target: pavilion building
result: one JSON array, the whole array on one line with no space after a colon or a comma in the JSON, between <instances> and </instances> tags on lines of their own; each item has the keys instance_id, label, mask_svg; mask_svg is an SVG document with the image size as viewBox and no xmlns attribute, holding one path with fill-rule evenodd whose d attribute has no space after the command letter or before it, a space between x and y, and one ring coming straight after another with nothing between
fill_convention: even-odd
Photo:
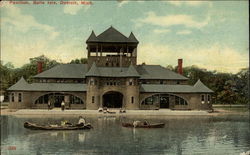
<instances>
[{"instance_id":1,"label":"pavilion building","mask_svg":"<svg viewBox=\"0 0 250 155\"><path fill-rule=\"evenodd\" d=\"M211 109L212 102L211 97L212 91L199 80L193 85L188 85L188 79L182 75L182 59L178 59L178 74L159 65L155 65L137 64L137 49L139 42L131 31L129 38L124 35L111 26L97 37L93 30L86 42L87 46L88 56L87 64L62 64L42 72L40 62L38 62L38 69L39 73L35 75L33 83L27 83L23 77L15 84L8 89L10 93L10 101L9 108L47 108L48 101L52 102L52 107L60 107L62 101L64 100L66 104L66 108L73 109L97 109L100 107L117 108L134 109L160 109L165 108L187 110L206 110Z\"/></svg>"}]
</instances>

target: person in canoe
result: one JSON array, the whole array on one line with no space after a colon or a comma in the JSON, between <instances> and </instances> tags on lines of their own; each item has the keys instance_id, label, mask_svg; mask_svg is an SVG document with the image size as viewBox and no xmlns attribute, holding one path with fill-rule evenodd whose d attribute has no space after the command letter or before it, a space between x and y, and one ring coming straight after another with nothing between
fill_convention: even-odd
<instances>
[{"instance_id":1,"label":"person in canoe","mask_svg":"<svg viewBox=\"0 0 250 155\"><path fill-rule=\"evenodd\" d=\"M77 126L84 126L86 123L85 119L81 116L79 116L79 120Z\"/></svg>"},{"instance_id":2,"label":"person in canoe","mask_svg":"<svg viewBox=\"0 0 250 155\"><path fill-rule=\"evenodd\" d=\"M137 120L138 121L134 121L133 124L133 125L135 129L138 125L139 126L143 124L142 122Z\"/></svg>"}]
</instances>

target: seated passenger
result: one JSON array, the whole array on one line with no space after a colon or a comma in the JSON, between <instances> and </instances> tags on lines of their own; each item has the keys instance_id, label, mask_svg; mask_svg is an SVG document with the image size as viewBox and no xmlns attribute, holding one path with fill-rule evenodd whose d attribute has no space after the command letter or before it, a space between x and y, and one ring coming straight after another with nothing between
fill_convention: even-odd
<instances>
[{"instance_id":1,"label":"seated passenger","mask_svg":"<svg viewBox=\"0 0 250 155\"><path fill-rule=\"evenodd\" d=\"M142 125L142 122L140 121L134 121L133 124L134 128L135 128L140 125Z\"/></svg>"},{"instance_id":2,"label":"seated passenger","mask_svg":"<svg viewBox=\"0 0 250 155\"><path fill-rule=\"evenodd\" d=\"M84 126L86 123L85 119L81 116L79 116L78 126L79 125Z\"/></svg>"},{"instance_id":3,"label":"seated passenger","mask_svg":"<svg viewBox=\"0 0 250 155\"><path fill-rule=\"evenodd\" d=\"M98 110L98 112L103 112L103 108L101 106Z\"/></svg>"}]
</instances>

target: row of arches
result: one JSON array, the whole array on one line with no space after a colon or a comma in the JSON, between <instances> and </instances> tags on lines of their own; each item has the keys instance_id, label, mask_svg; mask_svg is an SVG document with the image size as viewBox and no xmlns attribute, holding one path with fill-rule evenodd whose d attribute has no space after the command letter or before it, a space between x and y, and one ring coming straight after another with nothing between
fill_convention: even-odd
<instances>
[{"instance_id":1,"label":"row of arches","mask_svg":"<svg viewBox=\"0 0 250 155\"><path fill-rule=\"evenodd\" d=\"M142 106L153 105L159 105L160 108L170 108L170 104L179 105L188 105L187 101L184 99L176 95L170 94L154 94L142 100L141 104ZM54 93L50 93L39 97L35 102L35 104L46 104L50 101L54 107L60 107L62 101L66 102L70 104L84 104L84 101L80 98L74 95L70 94ZM103 102L102 106L104 107L113 108L122 108L123 106L124 100L123 102L124 97L122 93L115 91L111 91L106 93L102 96L103 98Z\"/></svg>"}]
</instances>

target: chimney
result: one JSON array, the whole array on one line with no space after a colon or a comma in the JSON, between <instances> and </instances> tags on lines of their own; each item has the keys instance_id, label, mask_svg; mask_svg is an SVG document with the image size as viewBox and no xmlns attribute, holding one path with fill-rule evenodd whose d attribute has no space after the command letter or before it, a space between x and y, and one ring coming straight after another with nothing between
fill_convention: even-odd
<instances>
[{"instance_id":1,"label":"chimney","mask_svg":"<svg viewBox=\"0 0 250 155\"><path fill-rule=\"evenodd\" d=\"M43 65L43 61L37 61L37 72L40 73L44 70L42 70Z\"/></svg>"},{"instance_id":2,"label":"chimney","mask_svg":"<svg viewBox=\"0 0 250 155\"><path fill-rule=\"evenodd\" d=\"M183 59L178 59L178 73L182 75L183 75L183 68L182 67Z\"/></svg>"}]
</instances>

